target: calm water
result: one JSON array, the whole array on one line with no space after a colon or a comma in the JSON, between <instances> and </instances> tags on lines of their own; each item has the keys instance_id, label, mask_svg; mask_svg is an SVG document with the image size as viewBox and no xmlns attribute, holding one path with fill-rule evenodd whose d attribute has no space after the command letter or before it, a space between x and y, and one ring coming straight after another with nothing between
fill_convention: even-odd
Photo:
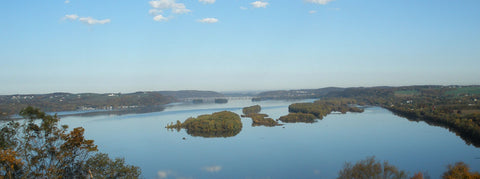
<instances>
[{"instance_id":1,"label":"calm water","mask_svg":"<svg viewBox=\"0 0 480 179\"><path fill-rule=\"evenodd\" d=\"M226 104L172 105L162 112L117 116L73 117L64 117L61 122L72 127L85 127L87 138L94 139L100 150L116 157L125 157L127 162L141 167L145 178L335 178L345 161L357 161L373 155L379 160L386 160L400 168L410 172L427 171L432 178L437 178L445 171L446 165L459 161L463 161L470 165L472 169L480 171L480 149L468 145L453 133L443 128L429 126L423 122L411 122L406 119L396 116L384 109L376 107L366 108L364 113L331 114L319 122L311 124L300 123L288 124L278 127L251 127L251 119L242 117L243 129L237 136L226 138L206 138L189 136L184 130L177 132L168 131L165 127L169 122L182 121L189 117L226 110L240 114L243 107L258 104L262 106L262 113L268 114L275 119L288 113L288 106L293 101L270 101L256 102L237 100Z\"/></svg>"}]
</instances>

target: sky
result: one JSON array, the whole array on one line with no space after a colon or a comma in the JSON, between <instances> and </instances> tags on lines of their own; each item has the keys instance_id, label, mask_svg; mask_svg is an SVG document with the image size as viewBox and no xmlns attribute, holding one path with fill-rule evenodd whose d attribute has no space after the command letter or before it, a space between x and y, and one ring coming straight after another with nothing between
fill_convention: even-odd
<instances>
[{"instance_id":1,"label":"sky","mask_svg":"<svg viewBox=\"0 0 480 179\"><path fill-rule=\"evenodd\" d=\"M173 90L203 90L228 91L320 88L334 86L339 87L424 85L480 85L480 1L476 0L320 0L147 0L50 0L46 1L30 0L25 1L5 0L0 3L0 94L22 94L62 92L94 92L98 93Z\"/></svg>"}]
</instances>

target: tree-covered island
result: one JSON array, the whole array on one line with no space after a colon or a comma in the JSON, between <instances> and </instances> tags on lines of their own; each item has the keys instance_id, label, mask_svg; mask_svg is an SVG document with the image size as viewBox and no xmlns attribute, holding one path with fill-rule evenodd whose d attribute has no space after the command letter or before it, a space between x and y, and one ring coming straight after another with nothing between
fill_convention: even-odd
<instances>
[{"instance_id":1,"label":"tree-covered island","mask_svg":"<svg viewBox=\"0 0 480 179\"><path fill-rule=\"evenodd\" d=\"M255 106L245 107L244 107L242 111L243 111L244 115L241 116L244 117L248 117L252 119L252 126L267 126L269 127L278 126L282 124L278 124L278 122L271 118L270 117L269 119L267 114L262 114L258 113L261 111L261 106L257 105L253 105Z\"/></svg>"},{"instance_id":2,"label":"tree-covered island","mask_svg":"<svg viewBox=\"0 0 480 179\"><path fill-rule=\"evenodd\" d=\"M353 106L358 103L355 99L343 98L331 98L325 99L317 100L312 103L296 103L289 105L289 114L285 116L280 117L279 120L286 123L292 123L299 122L312 123L316 121L316 119L323 119L323 117L329 114L334 111L341 112L343 115L347 112L363 112L363 109L357 108L359 107Z\"/></svg>"},{"instance_id":3,"label":"tree-covered island","mask_svg":"<svg viewBox=\"0 0 480 179\"><path fill-rule=\"evenodd\" d=\"M186 129L187 133L192 136L211 137L229 137L237 135L242 129L242 125L240 117L238 114L228 111L221 111L223 112L218 112L211 114L201 115L196 118L191 117L186 120L182 123L177 120L176 124L172 123L172 124L166 126L166 128L171 129L175 129L179 130L182 129Z\"/></svg>"}]
</instances>

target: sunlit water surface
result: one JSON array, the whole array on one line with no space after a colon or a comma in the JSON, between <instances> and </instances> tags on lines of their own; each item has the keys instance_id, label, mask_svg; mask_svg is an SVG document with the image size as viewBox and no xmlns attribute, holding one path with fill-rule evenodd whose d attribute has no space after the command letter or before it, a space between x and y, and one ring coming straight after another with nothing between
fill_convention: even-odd
<instances>
[{"instance_id":1,"label":"sunlit water surface","mask_svg":"<svg viewBox=\"0 0 480 179\"><path fill-rule=\"evenodd\" d=\"M145 114L118 115L86 117L64 117L61 122L72 127L84 127L87 138L94 139L100 150L114 157L124 157L129 164L140 166L145 178L335 178L346 161L357 161L373 155L380 160L384 160L412 174L419 171L426 172L433 178L439 178L449 164L459 161L464 161L474 170L480 171L480 150L466 143L456 135L443 128L430 126L423 122L411 122L406 119L394 115L387 110L377 107L366 108L364 113L332 114L313 124L291 123L276 127L252 127L250 118L242 118L243 129L237 136L225 138L207 138L190 136L183 130L179 132L166 130L165 125L178 120L183 121L189 117L226 110L241 114L242 108L256 104L262 105L262 112L275 119L288 113L288 105L297 101L272 101L252 102L248 100L235 100L225 104L171 105L165 111Z\"/></svg>"}]
</instances>

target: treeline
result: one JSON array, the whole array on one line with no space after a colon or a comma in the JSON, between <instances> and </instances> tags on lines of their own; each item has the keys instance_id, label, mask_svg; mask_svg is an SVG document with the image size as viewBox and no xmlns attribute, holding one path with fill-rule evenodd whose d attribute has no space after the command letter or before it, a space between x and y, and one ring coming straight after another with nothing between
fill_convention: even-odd
<instances>
[{"instance_id":1,"label":"treeline","mask_svg":"<svg viewBox=\"0 0 480 179\"><path fill-rule=\"evenodd\" d=\"M187 130L187 133L193 136L212 137L229 137L237 135L242 129L242 125L240 117L238 114L228 111L221 111L223 112L218 112L211 114L201 115L196 118L191 117L184 121L183 123L177 120L175 124L173 123L166 126L166 128L171 129L175 129L179 130L183 128Z\"/></svg>"},{"instance_id":2,"label":"treeline","mask_svg":"<svg viewBox=\"0 0 480 179\"><path fill-rule=\"evenodd\" d=\"M317 100L312 103L296 103L292 104L288 107L290 114L281 117L279 120L283 122L305 122L310 123L315 122L315 119L321 119L332 112L335 111L341 112L343 115L347 112L363 112L363 110L355 106L358 102L354 99L348 98L330 98L326 99Z\"/></svg>"}]
</instances>

